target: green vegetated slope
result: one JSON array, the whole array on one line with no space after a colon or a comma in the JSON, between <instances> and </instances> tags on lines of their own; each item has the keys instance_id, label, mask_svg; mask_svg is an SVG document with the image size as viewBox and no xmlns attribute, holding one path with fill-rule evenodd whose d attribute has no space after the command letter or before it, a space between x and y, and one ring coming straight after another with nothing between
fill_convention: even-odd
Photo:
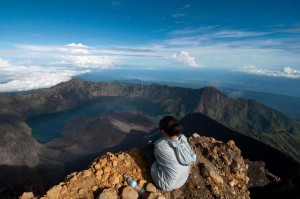
<instances>
[{"instance_id":1,"label":"green vegetated slope","mask_svg":"<svg viewBox=\"0 0 300 199\"><path fill-rule=\"evenodd\" d=\"M225 93L233 97L242 97L250 99L254 99L264 104L269 107L273 108L283 113L289 117L298 121L300 121L300 111L299 113L300 107L300 102L299 104L300 98L298 97L290 96L275 94L269 93L259 92L244 90L238 90L234 89L224 88Z\"/></svg>"},{"instance_id":2,"label":"green vegetated slope","mask_svg":"<svg viewBox=\"0 0 300 199\"><path fill-rule=\"evenodd\" d=\"M216 120L225 125L238 131L272 146L277 149L291 156L299 162L300 160L300 148L299 150L300 142L300 127L299 123L286 117L285 115L266 106L254 100L248 100L244 98L233 99L228 97L224 94L212 88L206 89L198 106L198 111L203 113L211 118Z\"/></svg>"}]
</instances>

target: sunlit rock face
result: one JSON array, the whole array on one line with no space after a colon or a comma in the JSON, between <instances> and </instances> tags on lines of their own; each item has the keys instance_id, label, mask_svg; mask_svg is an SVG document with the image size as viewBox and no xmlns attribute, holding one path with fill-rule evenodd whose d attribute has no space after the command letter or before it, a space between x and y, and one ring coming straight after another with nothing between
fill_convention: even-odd
<instances>
[{"instance_id":1,"label":"sunlit rock face","mask_svg":"<svg viewBox=\"0 0 300 199\"><path fill-rule=\"evenodd\" d=\"M46 198L97 198L100 194L100 198L106 196L118 196L122 198L126 198L126 194L130 191L126 179L128 176L136 179L140 187L144 188L147 194L146 198L163 198L167 199L178 198L214 198L218 197L239 198L250 198L249 192L247 188L249 180L247 173L248 167L245 163L238 148L232 140L227 143L223 143L214 139L195 134L188 139L191 146L197 155L197 161L191 168L190 175L185 185L178 189L168 192L155 188L150 176L150 170L144 157L142 150L134 148L124 152L113 153L109 153L98 158L93 162L87 170L72 173L66 177L65 181L62 182L48 190L43 197ZM132 194L136 199L139 196L133 191Z\"/></svg>"}]
</instances>

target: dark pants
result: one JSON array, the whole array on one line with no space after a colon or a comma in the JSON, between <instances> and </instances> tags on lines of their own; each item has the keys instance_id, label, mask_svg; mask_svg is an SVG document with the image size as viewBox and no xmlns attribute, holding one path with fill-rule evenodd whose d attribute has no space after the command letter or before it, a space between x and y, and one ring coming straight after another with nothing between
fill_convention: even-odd
<instances>
[{"instance_id":1,"label":"dark pants","mask_svg":"<svg viewBox=\"0 0 300 199\"><path fill-rule=\"evenodd\" d=\"M154 154L154 143L151 141L147 143L144 153L145 154L145 158L147 159L149 167L151 168L152 164L155 162L156 158Z\"/></svg>"}]
</instances>

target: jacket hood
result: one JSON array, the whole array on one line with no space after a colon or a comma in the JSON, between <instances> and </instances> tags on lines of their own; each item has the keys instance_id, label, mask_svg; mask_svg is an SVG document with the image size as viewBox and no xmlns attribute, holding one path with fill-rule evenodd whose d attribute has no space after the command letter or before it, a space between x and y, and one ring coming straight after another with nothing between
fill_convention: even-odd
<instances>
[{"instance_id":1,"label":"jacket hood","mask_svg":"<svg viewBox=\"0 0 300 199\"><path fill-rule=\"evenodd\" d=\"M179 163L183 165L190 165L194 162L196 161L196 155L192 149L190 147L187 141L187 139L184 135L180 135L182 136L179 136L178 140L168 140L169 145L175 149L175 153Z\"/></svg>"}]
</instances>

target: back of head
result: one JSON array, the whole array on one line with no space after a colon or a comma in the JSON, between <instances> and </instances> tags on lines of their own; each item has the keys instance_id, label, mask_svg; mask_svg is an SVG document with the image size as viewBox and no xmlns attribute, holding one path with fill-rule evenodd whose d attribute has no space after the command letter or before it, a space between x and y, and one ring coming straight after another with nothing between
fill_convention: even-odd
<instances>
[{"instance_id":1,"label":"back of head","mask_svg":"<svg viewBox=\"0 0 300 199\"><path fill-rule=\"evenodd\" d=\"M181 134L182 130L181 126L180 126L175 118L171 116L166 116L162 118L159 123L159 128L165 132L168 136L177 136Z\"/></svg>"}]
</instances>

